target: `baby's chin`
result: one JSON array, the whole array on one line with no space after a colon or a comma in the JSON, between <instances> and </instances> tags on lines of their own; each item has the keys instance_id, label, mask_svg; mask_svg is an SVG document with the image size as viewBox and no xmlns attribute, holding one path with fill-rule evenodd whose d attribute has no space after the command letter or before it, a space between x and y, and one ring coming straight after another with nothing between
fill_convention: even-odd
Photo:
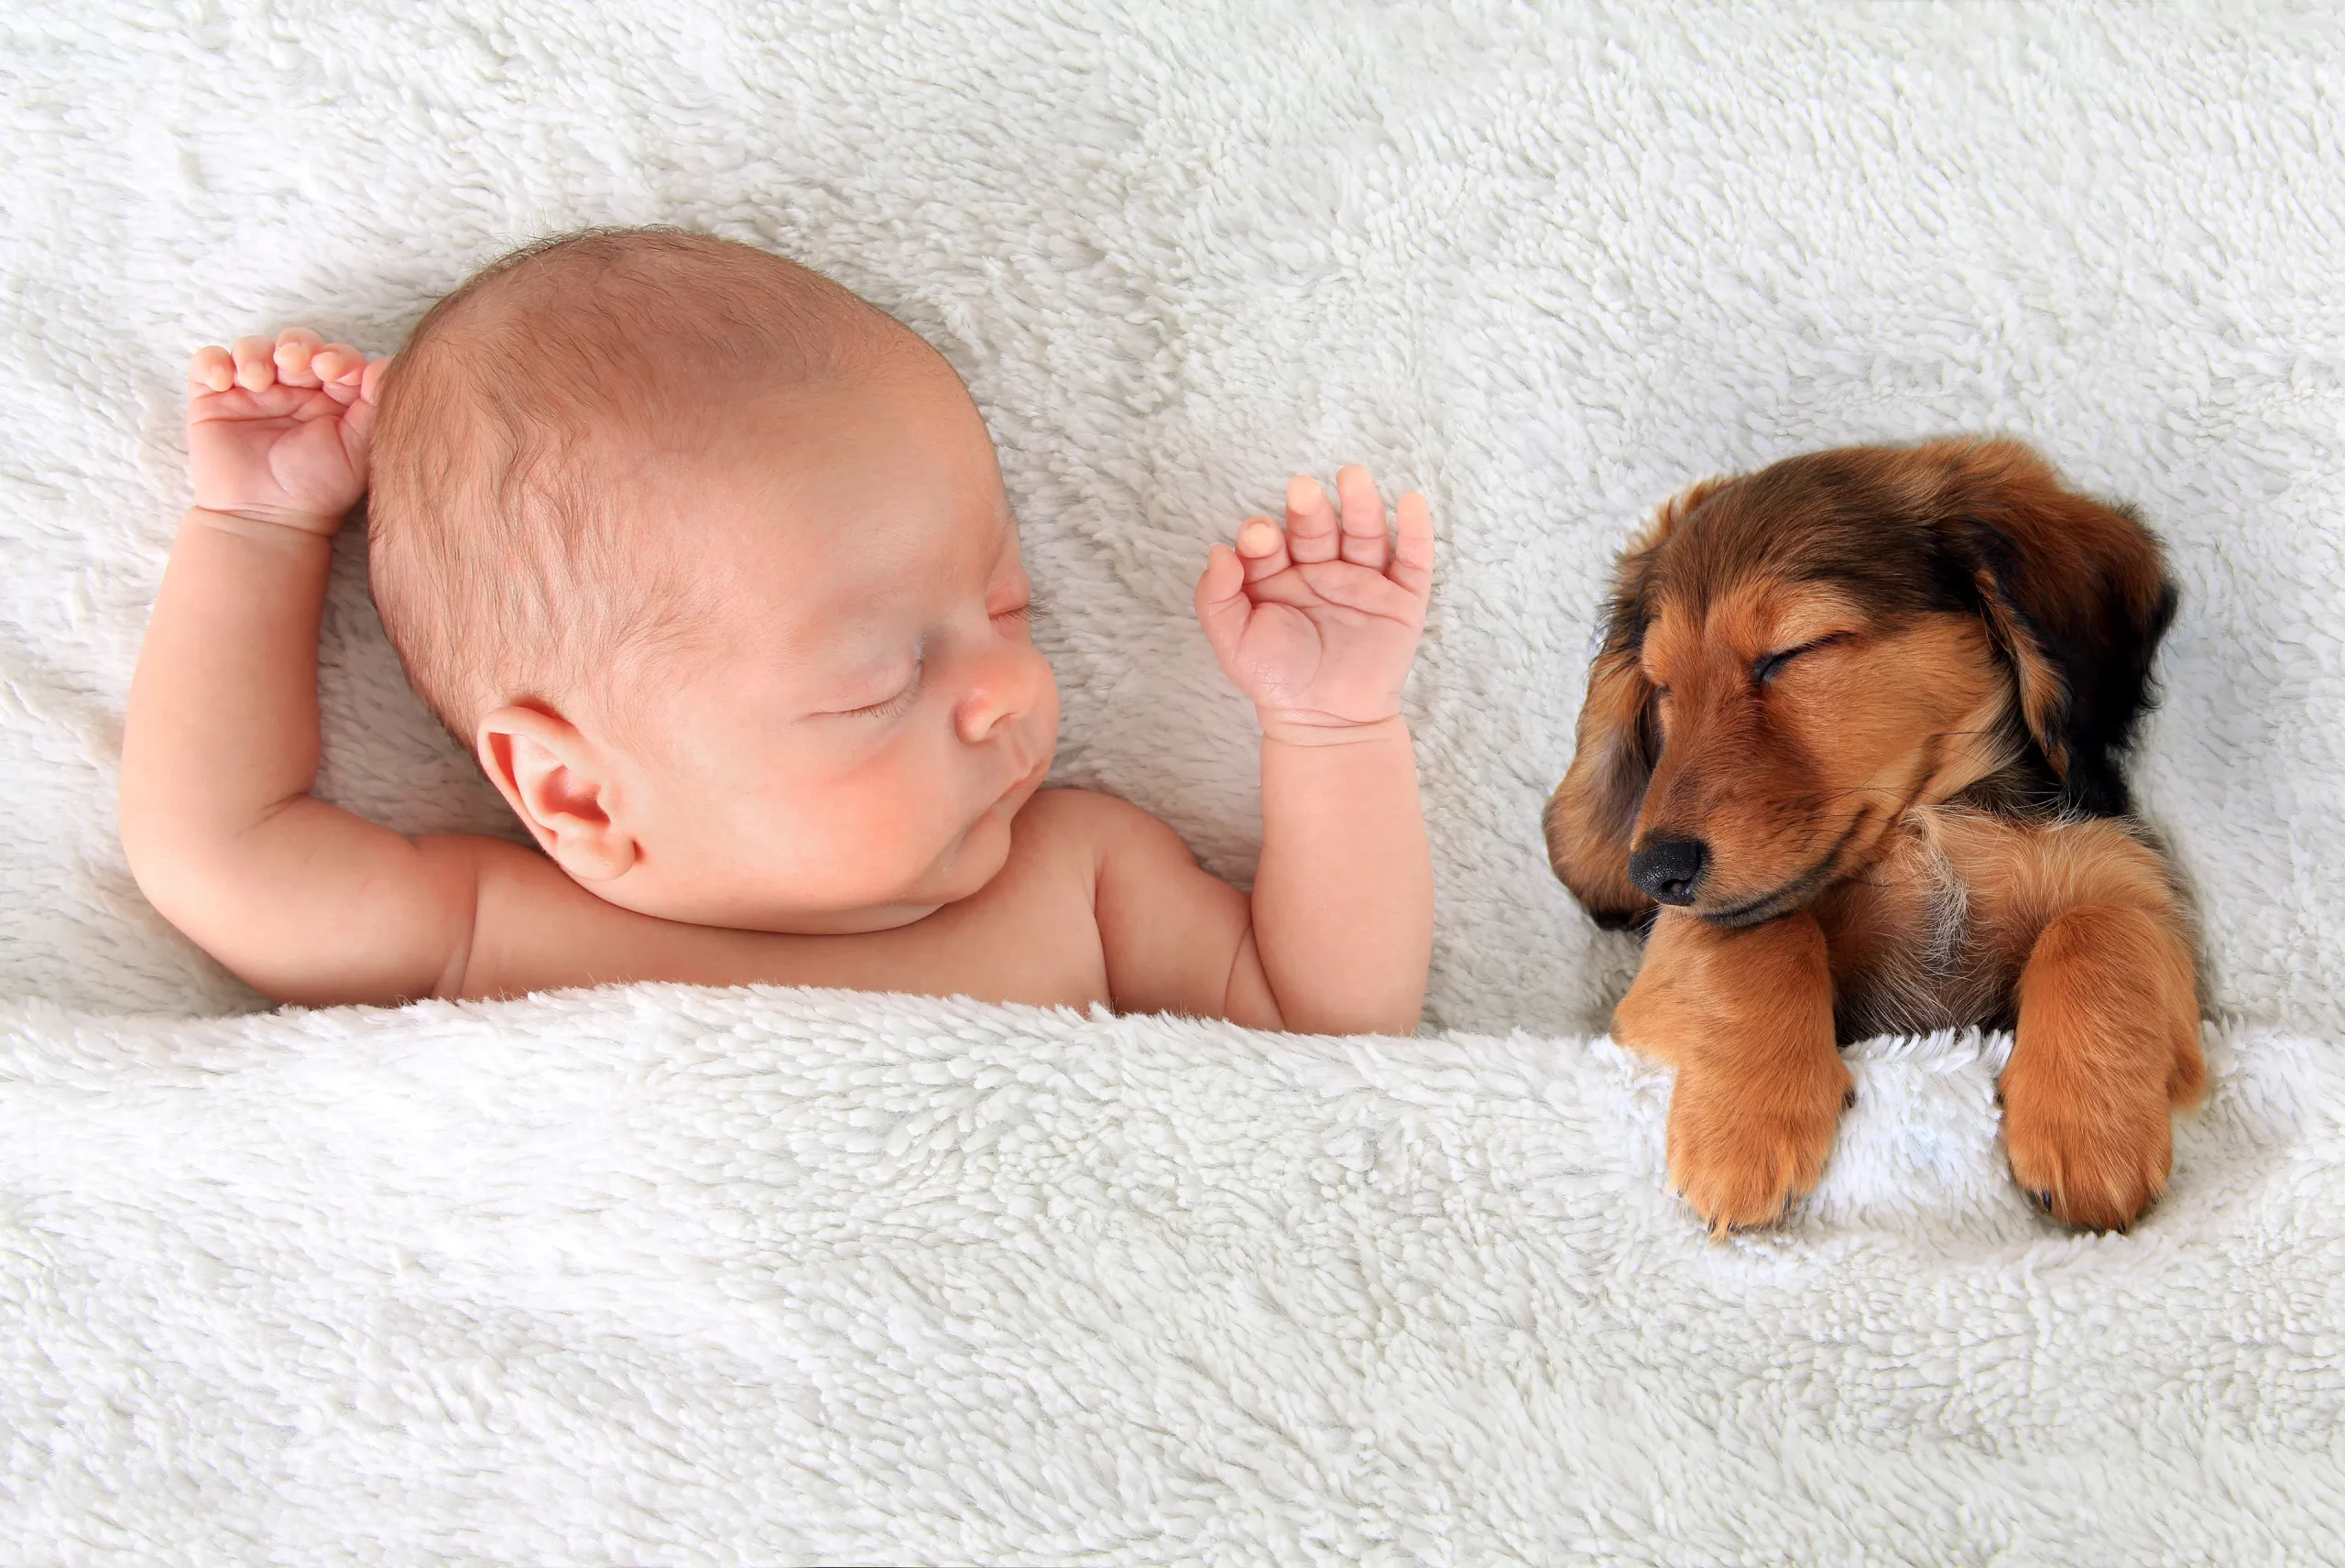
<instances>
[{"instance_id":1,"label":"baby's chin","mask_svg":"<svg viewBox=\"0 0 2345 1568\"><path fill-rule=\"evenodd\" d=\"M849 887L858 876L868 876L873 857L867 852L843 861L832 895L813 903L733 898L711 900L677 887L608 885L593 889L609 901L641 913L690 923L777 934L818 935L862 934L900 928L979 894L1003 872L1012 849L1014 819L1039 789L1048 763L1044 763L975 818L958 835L923 857L917 871L900 875L878 886Z\"/></svg>"},{"instance_id":2,"label":"baby's chin","mask_svg":"<svg viewBox=\"0 0 2345 1568\"><path fill-rule=\"evenodd\" d=\"M1025 791L1007 809L992 808L933 858L920 876L889 888L869 888L848 899L823 907L769 909L746 921L720 922L781 934L821 935L863 934L903 927L977 894L993 882L1007 864L1011 844L1010 820L1031 791Z\"/></svg>"},{"instance_id":3,"label":"baby's chin","mask_svg":"<svg viewBox=\"0 0 2345 1568\"><path fill-rule=\"evenodd\" d=\"M989 886L1006 866L1013 845L1013 821L1040 788L1048 768L1047 759L976 817L964 832L932 860L930 872L902 896L903 902L933 909L965 900Z\"/></svg>"},{"instance_id":4,"label":"baby's chin","mask_svg":"<svg viewBox=\"0 0 2345 1568\"><path fill-rule=\"evenodd\" d=\"M915 898L936 908L963 901L981 891L998 877L1006 866L1012 844L1011 822L1031 791L1023 791L990 808L977 818L935 863L933 876L923 878Z\"/></svg>"}]
</instances>

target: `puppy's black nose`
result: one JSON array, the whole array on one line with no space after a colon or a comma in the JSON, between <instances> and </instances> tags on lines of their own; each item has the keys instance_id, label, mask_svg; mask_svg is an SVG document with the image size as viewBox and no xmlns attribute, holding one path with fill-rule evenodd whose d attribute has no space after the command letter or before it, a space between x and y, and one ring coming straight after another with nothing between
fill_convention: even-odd
<instances>
[{"instance_id":1,"label":"puppy's black nose","mask_svg":"<svg viewBox=\"0 0 2345 1568\"><path fill-rule=\"evenodd\" d=\"M1652 838L1631 858L1629 877L1658 902L1680 907L1692 901L1709 858L1705 842L1691 838Z\"/></svg>"}]
</instances>

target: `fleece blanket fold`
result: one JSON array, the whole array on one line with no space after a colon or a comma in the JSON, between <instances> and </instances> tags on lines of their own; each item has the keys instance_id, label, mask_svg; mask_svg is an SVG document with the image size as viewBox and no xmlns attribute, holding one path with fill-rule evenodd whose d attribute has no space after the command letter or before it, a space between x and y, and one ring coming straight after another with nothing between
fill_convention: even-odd
<instances>
[{"instance_id":1,"label":"fleece blanket fold","mask_svg":"<svg viewBox=\"0 0 2345 1568\"><path fill-rule=\"evenodd\" d=\"M2282 1563L2345 1560L2345 21L2330 7L1409 5L693 0L632 9L574 0L17 0L0 19L0 1558L11 1562L708 1563L848 1561ZM480 260L548 231L674 222L781 249L843 279L930 336L965 376L998 441L1065 702L1058 780L1113 790L1164 816L1216 870L1243 880L1259 834L1250 716L1217 672L1186 607L1205 547L1301 471L1358 461L1434 498L1441 580L1411 702L1436 857L1441 931L1423 1037L1340 1041L902 997L648 987L473 1006L269 1014L138 898L112 829L124 693L184 489L180 368L193 346L301 321L380 353ZM2208 933L2213 1094L2179 1130L2172 1193L2130 1236L2074 1236L2035 1217L2002 1177L1991 1082L2008 1039L1966 1034L1854 1047L1860 1094L1820 1190L1777 1229L1712 1245L1665 1190L1665 1079L1601 1038L1637 950L1593 930L1546 872L1537 811L1564 766L1609 558L1649 508L1687 482L1816 446L1961 430L2016 433L2162 532L2184 592L2134 780L2195 884ZM322 652L326 795L405 830L514 828L404 686L368 604L357 539L340 553Z\"/></svg>"}]
</instances>

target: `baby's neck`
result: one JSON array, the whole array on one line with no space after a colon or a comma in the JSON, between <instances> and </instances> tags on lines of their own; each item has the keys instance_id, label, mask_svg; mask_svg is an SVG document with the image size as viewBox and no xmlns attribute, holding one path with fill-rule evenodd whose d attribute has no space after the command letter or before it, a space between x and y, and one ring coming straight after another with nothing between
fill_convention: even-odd
<instances>
[{"instance_id":1,"label":"baby's neck","mask_svg":"<svg viewBox=\"0 0 2345 1568\"><path fill-rule=\"evenodd\" d=\"M816 936L867 934L902 928L918 922L947 906L941 904L920 905L892 904L844 910L811 911L791 915L766 928L774 934Z\"/></svg>"}]
</instances>

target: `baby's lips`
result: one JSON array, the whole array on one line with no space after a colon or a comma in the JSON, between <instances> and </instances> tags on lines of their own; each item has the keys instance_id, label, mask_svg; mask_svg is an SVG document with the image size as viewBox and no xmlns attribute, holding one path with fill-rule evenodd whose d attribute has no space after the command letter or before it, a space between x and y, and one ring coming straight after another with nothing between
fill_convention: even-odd
<instances>
[{"instance_id":1,"label":"baby's lips","mask_svg":"<svg viewBox=\"0 0 2345 1568\"><path fill-rule=\"evenodd\" d=\"M1013 779L997 795L988 810L998 806L1020 792L1038 786L1047 774L1051 760L1050 755L1046 752L1039 760L1024 767Z\"/></svg>"}]
</instances>

